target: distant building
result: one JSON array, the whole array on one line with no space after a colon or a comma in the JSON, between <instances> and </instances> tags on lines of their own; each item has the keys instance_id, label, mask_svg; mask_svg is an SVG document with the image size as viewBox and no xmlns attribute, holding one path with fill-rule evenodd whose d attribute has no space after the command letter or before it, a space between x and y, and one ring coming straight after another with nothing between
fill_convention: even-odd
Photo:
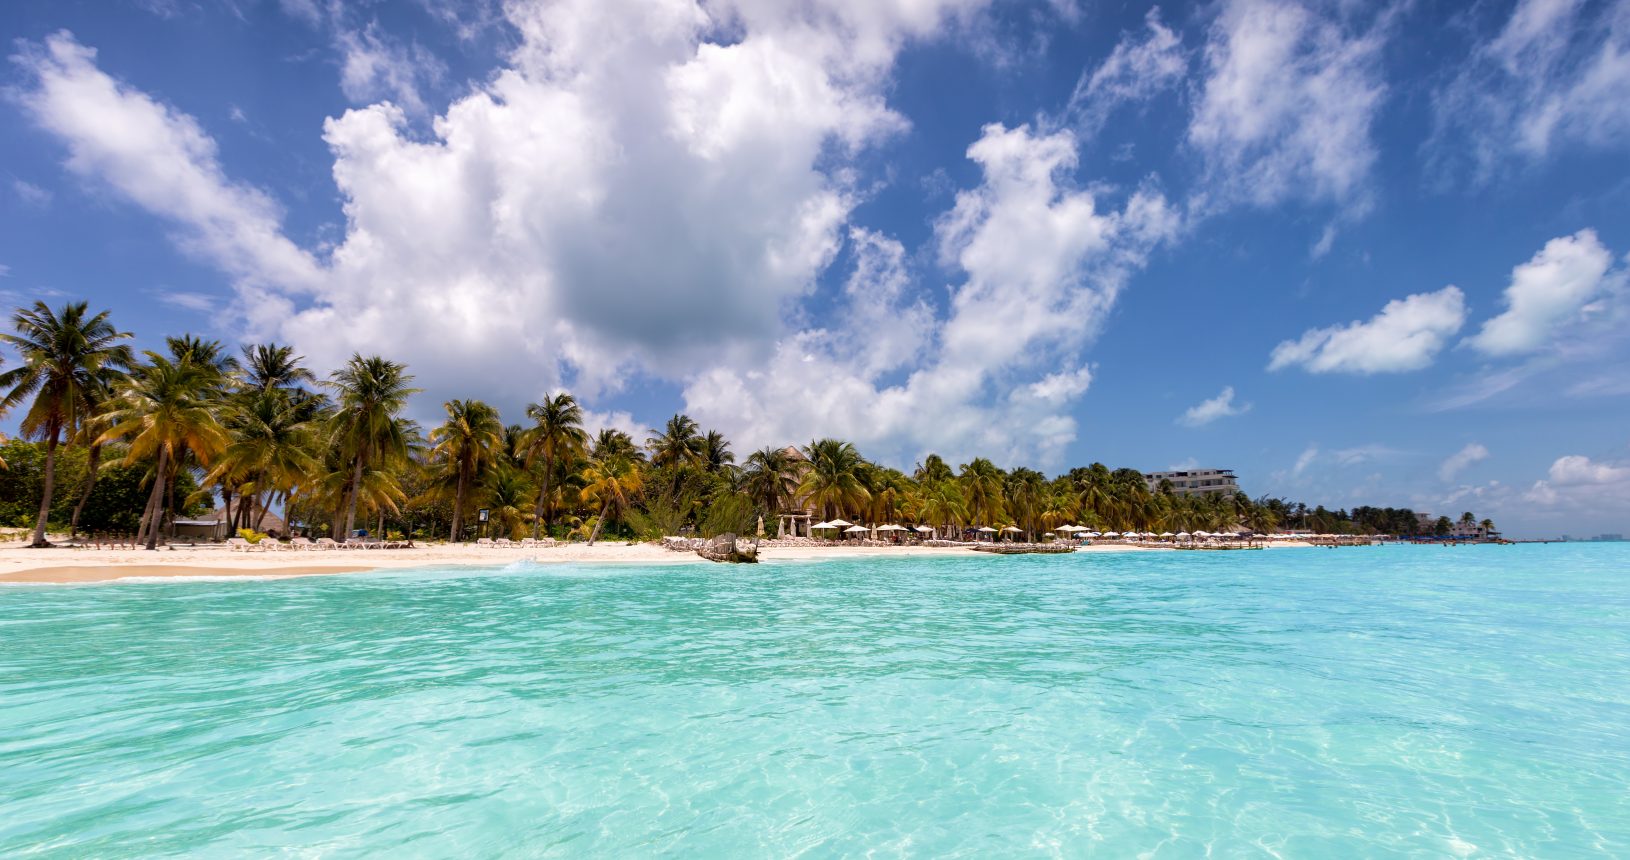
<instances>
[{"instance_id":1,"label":"distant building","mask_svg":"<svg viewBox=\"0 0 1630 860\"><path fill-rule=\"evenodd\" d=\"M1597 536L1592 540L1599 542L1616 542L1623 541L1624 537L1622 533L1605 533Z\"/></svg>"},{"instance_id":2,"label":"distant building","mask_svg":"<svg viewBox=\"0 0 1630 860\"><path fill-rule=\"evenodd\" d=\"M1437 518L1432 514L1428 512L1415 512L1417 523L1417 529L1416 533L1422 535L1430 535L1435 533Z\"/></svg>"},{"instance_id":3,"label":"distant building","mask_svg":"<svg viewBox=\"0 0 1630 860\"><path fill-rule=\"evenodd\" d=\"M1239 491L1236 477L1231 469L1189 469L1191 470L1144 473L1150 492L1159 492L1162 482L1169 481L1174 494L1181 496L1216 494L1231 494Z\"/></svg>"}]
</instances>

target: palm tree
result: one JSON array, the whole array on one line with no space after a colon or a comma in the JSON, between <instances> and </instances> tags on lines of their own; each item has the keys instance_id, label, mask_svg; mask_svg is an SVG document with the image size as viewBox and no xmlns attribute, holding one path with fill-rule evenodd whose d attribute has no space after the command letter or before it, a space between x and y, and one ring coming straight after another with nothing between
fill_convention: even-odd
<instances>
[{"instance_id":1,"label":"palm tree","mask_svg":"<svg viewBox=\"0 0 1630 860\"><path fill-rule=\"evenodd\" d=\"M292 347L273 344L244 345L242 363L246 384L250 387L264 391L273 389L302 390L302 385L316 385L316 376L302 365L303 357L295 355Z\"/></svg>"},{"instance_id":2,"label":"palm tree","mask_svg":"<svg viewBox=\"0 0 1630 860\"><path fill-rule=\"evenodd\" d=\"M647 444L652 454L651 463L658 467L693 465L701 462L704 441L694 420L683 414L675 414L667 422L662 432L648 439Z\"/></svg>"},{"instance_id":3,"label":"palm tree","mask_svg":"<svg viewBox=\"0 0 1630 860\"><path fill-rule=\"evenodd\" d=\"M534 506L533 538L539 537L541 528L548 524L545 519L545 507L551 491L551 478L559 462L580 455L587 441L587 435L582 427L583 413L575 399L569 393L558 393L552 397L528 406L526 412L535 424L528 431L524 441L525 459L528 469L532 468L535 461L540 464L538 493Z\"/></svg>"},{"instance_id":4,"label":"palm tree","mask_svg":"<svg viewBox=\"0 0 1630 860\"><path fill-rule=\"evenodd\" d=\"M414 377L407 374L405 366L377 356L365 358L355 353L343 369L335 372L325 384L337 392L340 409L335 413L335 438L351 470L351 476L345 489L346 511L343 534L348 535L354 530L359 491L364 469L407 454L408 434L399 416L409 396L418 391L408 386ZM336 528L335 538L342 534Z\"/></svg>"},{"instance_id":5,"label":"palm tree","mask_svg":"<svg viewBox=\"0 0 1630 860\"><path fill-rule=\"evenodd\" d=\"M485 488L486 494L485 499L490 511L494 532L506 537L515 538L520 536L530 515L531 489L522 471L504 465L493 470Z\"/></svg>"},{"instance_id":6,"label":"palm tree","mask_svg":"<svg viewBox=\"0 0 1630 860\"><path fill-rule=\"evenodd\" d=\"M637 463L644 463L644 456L626 432L612 428L603 428L594 436L589 449L589 460L594 461L602 461L617 457L625 458Z\"/></svg>"},{"instance_id":7,"label":"palm tree","mask_svg":"<svg viewBox=\"0 0 1630 860\"><path fill-rule=\"evenodd\" d=\"M259 521L256 512L264 513L268 507L267 494L287 496L319 471L313 422L297 402L281 389L255 387L245 392L245 396L232 398L222 410L222 423L230 438L215 466L204 480L226 486L236 487L246 509L242 521L247 527L256 528Z\"/></svg>"},{"instance_id":8,"label":"palm tree","mask_svg":"<svg viewBox=\"0 0 1630 860\"><path fill-rule=\"evenodd\" d=\"M637 462L628 457L619 455L600 460L592 461L584 475L585 484L582 494L587 501L601 501L600 512L587 542L591 547L597 539L603 528L607 517L626 509L643 486L643 480Z\"/></svg>"},{"instance_id":9,"label":"palm tree","mask_svg":"<svg viewBox=\"0 0 1630 860\"><path fill-rule=\"evenodd\" d=\"M504 428L496 409L479 400L452 400L444 404L448 420L431 432L430 441L435 445L430 454L451 468L456 486L451 522L450 541L457 542L461 539L463 512L467 486L475 480L480 469L492 461L494 454L501 450Z\"/></svg>"},{"instance_id":10,"label":"palm tree","mask_svg":"<svg viewBox=\"0 0 1630 860\"><path fill-rule=\"evenodd\" d=\"M797 492L820 510L824 520L857 510L869 500L869 494L861 480L862 458L851 443L829 438L814 441L804 451L809 463Z\"/></svg>"},{"instance_id":11,"label":"palm tree","mask_svg":"<svg viewBox=\"0 0 1630 860\"><path fill-rule=\"evenodd\" d=\"M730 449L730 444L720 431L713 430L706 433L701 439L699 455L699 460L705 470L711 473L716 473L735 463L735 458Z\"/></svg>"},{"instance_id":12,"label":"palm tree","mask_svg":"<svg viewBox=\"0 0 1630 860\"><path fill-rule=\"evenodd\" d=\"M19 352L23 365L0 375L0 389L8 389L0 402L0 413L8 412L32 396L34 400L19 425L25 436L46 441L41 500L31 546L49 547L45 534L54 493L56 451L66 435L71 437L95 414L96 408L118 376L118 371L134 363L129 347L117 343L131 336L112 327L106 310L89 317L87 302L70 303L55 313L43 302L36 302L31 308L18 310L12 318L16 334L0 334L0 341Z\"/></svg>"},{"instance_id":13,"label":"palm tree","mask_svg":"<svg viewBox=\"0 0 1630 860\"><path fill-rule=\"evenodd\" d=\"M743 490L764 515L775 515L788 510L795 504L799 469L802 462L789 455L785 449L767 447L751 453L746 460L743 478Z\"/></svg>"},{"instance_id":14,"label":"palm tree","mask_svg":"<svg viewBox=\"0 0 1630 860\"><path fill-rule=\"evenodd\" d=\"M962 466L959 478L962 482L969 516L987 526L993 526L1006 518L1003 494L1003 474L992 462L984 458L977 458Z\"/></svg>"},{"instance_id":15,"label":"palm tree","mask_svg":"<svg viewBox=\"0 0 1630 860\"><path fill-rule=\"evenodd\" d=\"M947 479L929 485L925 487L919 515L925 522L934 524L942 528L942 535L949 535L952 529L965 523L968 515L965 501L955 480Z\"/></svg>"},{"instance_id":16,"label":"palm tree","mask_svg":"<svg viewBox=\"0 0 1630 860\"><path fill-rule=\"evenodd\" d=\"M107 416L110 427L100 439L104 442L127 437L130 446L125 461L129 465L156 457L153 485L142 520L141 530L147 550L155 549L163 515L163 498L176 468L189 453L205 464L227 445L226 436L215 416L219 393L214 368L189 361L174 361L155 352L147 352L148 364L135 368L121 389Z\"/></svg>"}]
</instances>

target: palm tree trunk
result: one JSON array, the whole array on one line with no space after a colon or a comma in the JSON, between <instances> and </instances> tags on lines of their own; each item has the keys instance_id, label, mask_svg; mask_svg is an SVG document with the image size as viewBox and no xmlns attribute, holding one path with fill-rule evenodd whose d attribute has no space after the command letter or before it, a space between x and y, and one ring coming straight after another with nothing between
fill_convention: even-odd
<instances>
[{"instance_id":1,"label":"palm tree trunk","mask_svg":"<svg viewBox=\"0 0 1630 860\"><path fill-rule=\"evenodd\" d=\"M589 547L593 545L600 535L610 504L609 497L603 504L600 514L592 531L588 543Z\"/></svg>"},{"instance_id":2,"label":"palm tree trunk","mask_svg":"<svg viewBox=\"0 0 1630 860\"><path fill-rule=\"evenodd\" d=\"M356 456L349 494L344 536L347 540L354 531L354 527L363 468L363 459L360 455Z\"/></svg>"},{"instance_id":3,"label":"palm tree trunk","mask_svg":"<svg viewBox=\"0 0 1630 860\"><path fill-rule=\"evenodd\" d=\"M164 488L167 482L168 460L168 449L161 449L152 491L149 501L151 515L146 533L145 548L149 550L156 550L156 543L162 517L162 508L164 497Z\"/></svg>"},{"instance_id":4,"label":"palm tree trunk","mask_svg":"<svg viewBox=\"0 0 1630 860\"><path fill-rule=\"evenodd\" d=\"M54 489L56 451L58 446L59 429L54 422L50 425L44 469L42 495L31 547L47 547L51 544L46 539L46 530Z\"/></svg>"},{"instance_id":5,"label":"palm tree trunk","mask_svg":"<svg viewBox=\"0 0 1630 860\"><path fill-rule=\"evenodd\" d=\"M88 452L87 467L87 473L84 487L71 515L70 528L71 535L77 535L78 526L83 511L94 488L98 472L102 446L98 443L92 443Z\"/></svg>"},{"instance_id":6,"label":"palm tree trunk","mask_svg":"<svg viewBox=\"0 0 1630 860\"><path fill-rule=\"evenodd\" d=\"M533 535L534 541L540 537L540 528L543 524L543 519L545 508L545 502L549 488L549 477L550 465L546 460L539 492L536 502L534 512Z\"/></svg>"},{"instance_id":7,"label":"palm tree trunk","mask_svg":"<svg viewBox=\"0 0 1630 860\"><path fill-rule=\"evenodd\" d=\"M230 531L232 525L232 521L233 511L231 502L233 494L229 484L223 479L221 486L222 501L223 507L223 520L227 523Z\"/></svg>"},{"instance_id":8,"label":"palm tree trunk","mask_svg":"<svg viewBox=\"0 0 1630 860\"><path fill-rule=\"evenodd\" d=\"M450 542L459 542L461 535L462 517L465 489L465 473L461 467L458 473L455 497L455 505L452 512Z\"/></svg>"}]
</instances>

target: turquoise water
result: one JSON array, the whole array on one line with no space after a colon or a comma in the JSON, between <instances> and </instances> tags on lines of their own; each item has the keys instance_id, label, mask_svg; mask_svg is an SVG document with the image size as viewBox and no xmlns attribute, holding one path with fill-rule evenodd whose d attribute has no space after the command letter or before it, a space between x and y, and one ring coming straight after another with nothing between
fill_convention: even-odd
<instances>
[{"instance_id":1,"label":"turquoise water","mask_svg":"<svg viewBox=\"0 0 1630 860\"><path fill-rule=\"evenodd\" d=\"M1155 857L1630 856L1630 544L956 558L708 567L439 570L285 580L3 588L0 600L0 856L657 856L1151 856Z\"/></svg>"}]
</instances>

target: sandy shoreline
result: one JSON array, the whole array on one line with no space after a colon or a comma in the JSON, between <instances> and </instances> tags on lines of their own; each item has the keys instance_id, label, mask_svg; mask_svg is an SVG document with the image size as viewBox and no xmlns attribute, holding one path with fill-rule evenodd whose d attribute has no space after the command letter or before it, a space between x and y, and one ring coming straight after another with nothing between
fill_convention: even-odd
<instances>
[{"instance_id":1,"label":"sandy shoreline","mask_svg":"<svg viewBox=\"0 0 1630 860\"><path fill-rule=\"evenodd\" d=\"M80 584L122 580L197 577L292 577L446 565L499 566L517 561L569 564L710 564L693 554L670 551L654 545L601 543L591 547L581 544L544 548L479 548L472 545L430 545L407 550L233 552L223 546L180 548L170 550L32 549L17 543L0 549L0 584ZM764 547L760 554L763 561L842 559L864 557L970 557L974 552L964 548L909 547ZM1167 550L1123 545L1101 545L1081 548L1082 552L1159 552Z\"/></svg>"}]
</instances>

